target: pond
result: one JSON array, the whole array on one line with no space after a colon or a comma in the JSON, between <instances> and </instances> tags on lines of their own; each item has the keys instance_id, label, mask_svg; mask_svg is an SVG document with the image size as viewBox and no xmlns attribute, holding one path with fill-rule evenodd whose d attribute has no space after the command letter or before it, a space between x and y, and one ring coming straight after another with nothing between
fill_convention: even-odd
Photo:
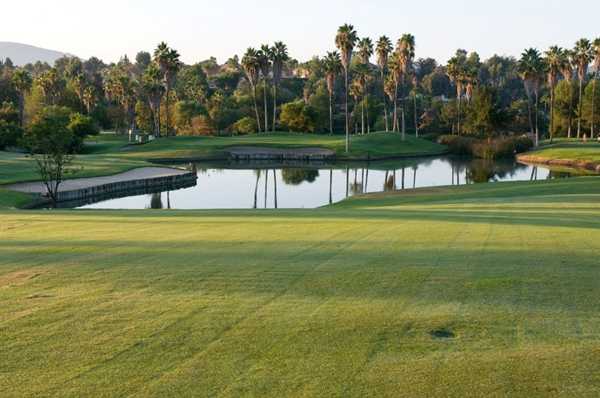
<instances>
[{"instance_id":1,"label":"pond","mask_svg":"<svg viewBox=\"0 0 600 398\"><path fill-rule=\"evenodd\" d=\"M85 209L263 209L315 208L338 202L357 194L440 186L507 181L527 181L569 177L570 174L518 163L514 161L498 161L494 162L448 157L420 158L381 162L340 164L295 164L267 163L222 163L218 164L200 163L196 165L198 176L197 185L190 188L167 192L133 196L103 201L78 207Z\"/></svg>"}]
</instances>

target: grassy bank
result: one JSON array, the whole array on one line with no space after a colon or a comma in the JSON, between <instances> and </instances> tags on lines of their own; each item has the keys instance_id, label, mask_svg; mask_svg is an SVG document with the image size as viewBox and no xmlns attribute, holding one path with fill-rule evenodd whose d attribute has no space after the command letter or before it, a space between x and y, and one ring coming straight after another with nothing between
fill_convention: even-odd
<instances>
[{"instance_id":1,"label":"grassy bank","mask_svg":"<svg viewBox=\"0 0 600 398\"><path fill-rule=\"evenodd\" d=\"M270 133L246 136L224 137L185 137L163 138L145 145L130 147L121 155L131 158L154 159L174 159L178 158L191 159L209 159L217 157L222 158L228 156L223 152L226 148L236 146L254 146L280 148L291 148L314 147L329 149L335 152L338 159L370 159L410 156L420 156L441 154L445 152L445 147L436 143L407 136L404 142L399 134L387 133L374 133L363 136L352 136L350 153L345 154L345 137L340 135L326 135L287 133Z\"/></svg>"},{"instance_id":2,"label":"grassy bank","mask_svg":"<svg viewBox=\"0 0 600 398\"><path fill-rule=\"evenodd\" d=\"M0 331L0 381L4 396L350 396L597 396L600 392L600 294L598 258L600 240L600 178L583 178L536 183L513 183L419 190L414 192L360 197L320 211L146 212L34 212L0 211Z\"/></svg>"},{"instance_id":3,"label":"grassy bank","mask_svg":"<svg viewBox=\"0 0 600 398\"><path fill-rule=\"evenodd\" d=\"M595 142L583 143L580 141L565 141L567 140L552 144L547 143L537 150L529 152L519 156L519 159L526 162L568 167L577 168L600 172L600 143Z\"/></svg>"}]
</instances>

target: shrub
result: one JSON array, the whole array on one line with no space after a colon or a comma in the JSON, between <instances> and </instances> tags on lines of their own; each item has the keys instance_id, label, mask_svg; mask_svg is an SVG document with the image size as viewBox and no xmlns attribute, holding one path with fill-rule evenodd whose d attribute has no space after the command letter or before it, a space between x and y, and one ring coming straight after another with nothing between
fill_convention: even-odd
<instances>
[{"instance_id":1,"label":"shrub","mask_svg":"<svg viewBox=\"0 0 600 398\"><path fill-rule=\"evenodd\" d=\"M255 119L250 117L244 117L233 124L232 128L232 132L238 134L243 135L247 134L256 133L258 129L257 128L257 124Z\"/></svg>"},{"instance_id":2,"label":"shrub","mask_svg":"<svg viewBox=\"0 0 600 398\"><path fill-rule=\"evenodd\" d=\"M318 115L314 108L304 102L305 101L300 100L294 102L288 103L282 106L280 120L281 124L290 131L303 132L315 132L317 123Z\"/></svg>"},{"instance_id":3,"label":"shrub","mask_svg":"<svg viewBox=\"0 0 600 398\"><path fill-rule=\"evenodd\" d=\"M469 137L460 136L454 135L444 135L439 137L438 141L440 144L448 146L449 151L451 154L463 156L466 155L472 155L472 146L474 139Z\"/></svg>"},{"instance_id":4,"label":"shrub","mask_svg":"<svg viewBox=\"0 0 600 398\"><path fill-rule=\"evenodd\" d=\"M7 147L16 146L19 142L23 136L23 131L17 124L13 123L8 123L4 120L0 120L0 150L6 149Z\"/></svg>"}]
</instances>

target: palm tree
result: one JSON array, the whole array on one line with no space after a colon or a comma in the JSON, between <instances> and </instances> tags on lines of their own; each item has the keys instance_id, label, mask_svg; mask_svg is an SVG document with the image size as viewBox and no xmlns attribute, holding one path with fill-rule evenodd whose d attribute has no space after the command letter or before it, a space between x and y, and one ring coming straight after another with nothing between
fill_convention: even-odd
<instances>
[{"instance_id":1,"label":"palm tree","mask_svg":"<svg viewBox=\"0 0 600 398\"><path fill-rule=\"evenodd\" d=\"M157 137L160 137L161 133L160 128L160 107L162 98L165 92L165 88L162 82L162 75L160 69L155 63L151 63L146 70L142 78L142 87L148 101L148 104L152 112L154 128L154 132Z\"/></svg>"},{"instance_id":2,"label":"palm tree","mask_svg":"<svg viewBox=\"0 0 600 398\"><path fill-rule=\"evenodd\" d=\"M248 48L245 54L242 59L241 63L245 73L248 81L251 86L253 93L254 105L255 113L257 124L258 131L261 131L261 125L257 102L257 92L256 87L258 83L260 71L260 65L258 55L259 55L257 50L253 48Z\"/></svg>"},{"instance_id":3,"label":"palm tree","mask_svg":"<svg viewBox=\"0 0 600 398\"><path fill-rule=\"evenodd\" d=\"M64 82L59 75L56 68L53 68L41 74L36 80L37 85L39 86L45 98L45 101L50 105L56 105L59 98L64 87Z\"/></svg>"},{"instance_id":4,"label":"palm tree","mask_svg":"<svg viewBox=\"0 0 600 398\"><path fill-rule=\"evenodd\" d=\"M174 85L177 74L181 68L180 55L176 50L169 48L165 42L161 42L156 49L154 53L154 57L155 61L159 67L162 74L165 88L165 92L166 132L167 136L171 135L169 107L170 103L170 93Z\"/></svg>"},{"instance_id":5,"label":"palm tree","mask_svg":"<svg viewBox=\"0 0 600 398\"><path fill-rule=\"evenodd\" d=\"M89 85L85 88L83 96L83 102L87 112L87 115L91 113L96 104L96 90L94 86L93 85Z\"/></svg>"},{"instance_id":6,"label":"palm tree","mask_svg":"<svg viewBox=\"0 0 600 398\"><path fill-rule=\"evenodd\" d=\"M273 117L272 130L275 131L276 129L277 107L277 93L278 87L281 81L284 63L289 59L287 46L282 42L275 42L273 47L271 50L271 58L273 70Z\"/></svg>"},{"instance_id":7,"label":"palm tree","mask_svg":"<svg viewBox=\"0 0 600 398\"><path fill-rule=\"evenodd\" d=\"M345 102L346 134L346 152L349 152L350 142L350 138L349 134L350 132L348 108L349 82L349 69L351 62L353 52L358 38L357 34L352 25L346 24L339 28L335 39L336 47L340 50L342 66L344 70L345 84Z\"/></svg>"},{"instance_id":8,"label":"palm tree","mask_svg":"<svg viewBox=\"0 0 600 398\"><path fill-rule=\"evenodd\" d=\"M389 132L389 128L388 113L385 87L386 81L386 73L390 54L393 50L392 42L387 36L383 36L378 40L375 51L377 58L377 63L379 67L380 71L381 79L381 83L383 87L383 100L384 116L385 126L386 132Z\"/></svg>"},{"instance_id":9,"label":"palm tree","mask_svg":"<svg viewBox=\"0 0 600 398\"><path fill-rule=\"evenodd\" d=\"M538 50L533 48L531 48L524 51L518 65L519 74L524 83L525 88L528 99L529 116L531 131L535 136L535 145L538 146L539 142L538 115L539 94L540 82L542 80L544 72L544 63ZM532 93L535 97L535 126L531 113L531 99Z\"/></svg>"},{"instance_id":10,"label":"palm tree","mask_svg":"<svg viewBox=\"0 0 600 398\"><path fill-rule=\"evenodd\" d=\"M17 69L14 73L12 77L12 82L19 95L19 123L22 128L24 125L24 112L25 98L26 94L30 92L33 82L31 74L24 69Z\"/></svg>"},{"instance_id":11,"label":"palm tree","mask_svg":"<svg viewBox=\"0 0 600 398\"><path fill-rule=\"evenodd\" d=\"M258 60L260 68L260 73L262 77L263 83L263 97L264 119L264 131L267 132L268 130L268 108L267 101L268 81L270 76L271 70L271 57L272 59L271 48L267 45L262 45L260 50L258 52Z\"/></svg>"},{"instance_id":12,"label":"palm tree","mask_svg":"<svg viewBox=\"0 0 600 398\"><path fill-rule=\"evenodd\" d=\"M570 50L565 50L563 56L564 54L565 61L562 65L561 73L565 81L568 82L569 92L568 120L568 130L567 137L571 139L572 133L572 116L573 98L573 94L572 81L574 73L573 68L573 52Z\"/></svg>"},{"instance_id":13,"label":"palm tree","mask_svg":"<svg viewBox=\"0 0 600 398\"><path fill-rule=\"evenodd\" d=\"M413 89L414 112L414 114L415 137L419 138L419 126L418 121L419 117L418 114L418 110L417 97L419 89L419 85L418 76L416 72L415 72L412 79Z\"/></svg>"},{"instance_id":14,"label":"palm tree","mask_svg":"<svg viewBox=\"0 0 600 398\"><path fill-rule=\"evenodd\" d=\"M368 113L369 106L368 105L368 85L370 78L370 59L373 54L373 44L371 39L367 37L359 40L357 47L358 47L358 56L362 66L366 66L366 68L362 68L361 73L360 79L363 84L363 90L364 94L362 108L361 112L364 120L365 109L365 105L367 109L367 132L370 133L370 123ZM365 134L364 127L364 123L363 121L362 134Z\"/></svg>"},{"instance_id":15,"label":"palm tree","mask_svg":"<svg viewBox=\"0 0 600 398\"><path fill-rule=\"evenodd\" d=\"M583 84L587 74L589 65L594 58L594 54L592 44L588 39L580 39L575 45L573 52L573 58L574 64L577 70L577 74L579 82L579 96L578 117L577 138L579 139L581 135L582 109L583 101Z\"/></svg>"},{"instance_id":16,"label":"palm tree","mask_svg":"<svg viewBox=\"0 0 600 398\"><path fill-rule=\"evenodd\" d=\"M600 38L598 38L593 41L594 56L593 64L594 66L593 87L592 92L592 96L591 125L591 138L593 139L595 135L595 104L596 86L598 74L600 73Z\"/></svg>"},{"instance_id":17,"label":"palm tree","mask_svg":"<svg viewBox=\"0 0 600 398\"><path fill-rule=\"evenodd\" d=\"M336 78L342 70L342 66L339 54L338 52L328 52L323 62L325 73L327 88L329 95L329 103L330 125L330 133L333 134L333 99L335 88L335 82Z\"/></svg>"},{"instance_id":18,"label":"palm tree","mask_svg":"<svg viewBox=\"0 0 600 398\"><path fill-rule=\"evenodd\" d=\"M564 67L564 63L569 61L565 56L565 50L557 46L552 46L546 53L545 63L546 69L547 81L550 91L550 142L553 142L554 132L554 127L555 89L561 71Z\"/></svg>"},{"instance_id":19,"label":"palm tree","mask_svg":"<svg viewBox=\"0 0 600 398\"><path fill-rule=\"evenodd\" d=\"M402 80L403 72L402 66L397 53L395 51L391 56L389 62L389 69L391 73L390 82L393 82L393 89L391 89L391 83L385 83L390 85L385 87L388 94L392 94L391 98L393 102L393 132L399 132L398 119L398 91L401 80Z\"/></svg>"},{"instance_id":20,"label":"palm tree","mask_svg":"<svg viewBox=\"0 0 600 398\"><path fill-rule=\"evenodd\" d=\"M402 70L403 78L411 73L413 65L415 54L415 39L413 35L409 34L404 34L399 40L397 44L397 49L398 57ZM405 113L405 97L406 96L402 95L403 106L402 107L402 140L404 140L406 132Z\"/></svg>"},{"instance_id":21,"label":"palm tree","mask_svg":"<svg viewBox=\"0 0 600 398\"><path fill-rule=\"evenodd\" d=\"M368 65L362 63L357 65L355 70L356 76L356 81L360 86L360 96L363 100L361 102L361 135L365 135L365 104L367 96L367 88L370 76L370 70Z\"/></svg>"},{"instance_id":22,"label":"palm tree","mask_svg":"<svg viewBox=\"0 0 600 398\"><path fill-rule=\"evenodd\" d=\"M461 104L464 87L463 83L464 71L464 64L461 57L455 56L449 60L446 70L447 75L451 82L453 82L456 88L457 104L457 134L460 135L461 133Z\"/></svg>"}]
</instances>

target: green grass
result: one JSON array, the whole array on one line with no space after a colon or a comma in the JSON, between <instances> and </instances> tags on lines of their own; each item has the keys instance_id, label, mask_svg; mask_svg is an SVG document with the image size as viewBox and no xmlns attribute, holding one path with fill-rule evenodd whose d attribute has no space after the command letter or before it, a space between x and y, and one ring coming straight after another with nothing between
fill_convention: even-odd
<instances>
[{"instance_id":1,"label":"green grass","mask_svg":"<svg viewBox=\"0 0 600 398\"><path fill-rule=\"evenodd\" d=\"M549 144L542 147L538 150L527 153L529 155L547 159L555 159L581 161L600 162L600 143L594 142L583 143L580 141L561 141L555 144Z\"/></svg>"},{"instance_id":2,"label":"green grass","mask_svg":"<svg viewBox=\"0 0 600 398\"><path fill-rule=\"evenodd\" d=\"M334 207L310 211L72 211L40 212L0 211L0 383L3 397L52 396L395 396L522 396L597 397L600 393L600 199L600 178L580 178L541 183L510 183L419 190L415 192L358 197Z\"/></svg>"},{"instance_id":3,"label":"green grass","mask_svg":"<svg viewBox=\"0 0 600 398\"><path fill-rule=\"evenodd\" d=\"M405 141L401 140L400 134L384 133L374 133L363 136L352 136L350 154L345 154L345 137L340 135L326 135L287 133L269 133L246 136L226 137L186 137L164 138L152 142L148 144L130 147L122 151L122 156L145 159L206 158L222 157L224 149L233 146L255 146L284 148L319 147L333 150L339 158L355 159L354 158L366 159L367 157L376 158L441 154L445 152L445 147L432 142L407 136Z\"/></svg>"}]
</instances>

